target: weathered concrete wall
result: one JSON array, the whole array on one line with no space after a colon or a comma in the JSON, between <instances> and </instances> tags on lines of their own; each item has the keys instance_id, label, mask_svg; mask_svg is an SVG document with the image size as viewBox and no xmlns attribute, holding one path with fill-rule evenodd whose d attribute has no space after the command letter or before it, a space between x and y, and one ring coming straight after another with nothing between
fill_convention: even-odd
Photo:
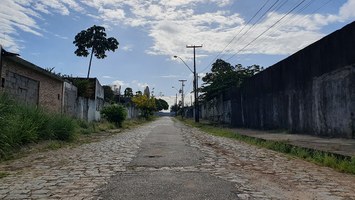
<instances>
[{"instance_id":1,"label":"weathered concrete wall","mask_svg":"<svg viewBox=\"0 0 355 200\"><path fill-rule=\"evenodd\" d=\"M77 94L77 87L72 84L68 82L64 82L64 92L63 96L64 100L63 101L63 113L65 113L65 114L73 117L77 116Z\"/></svg>"},{"instance_id":2,"label":"weathered concrete wall","mask_svg":"<svg viewBox=\"0 0 355 200\"><path fill-rule=\"evenodd\" d=\"M230 124L231 122L232 111L231 106L231 102L232 102L231 98L230 91L226 91L222 93L217 97L207 102L203 103L202 102L200 109L201 113L200 115L202 119L206 119L215 122Z\"/></svg>"},{"instance_id":3,"label":"weathered concrete wall","mask_svg":"<svg viewBox=\"0 0 355 200\"><path fill-rule=\"evenodd\" d=\"M79 96L77 99L76 108L76 117L90 122L93 121L100 121L101 119L101 115L100 113L105 104L104 99L104 89L96 78L90 78L90 83L89 87L90 93L90 98L84 97ZM80 79L84 79L82 78L77 78Z\"/></svg>"},{"instance_id":4,"label":"weathered concrete wall","mask_svg":"<svg viewBox=\"0 0 355 200\"><path fill-rule=\"evenodd\" d=\"M319 41L294 54L254 76L244 83L239 91L235 91L232 100L232 125L255 128L270 129L287 129L292 132L305 133L324 136L338 137L355 138L354 120L355 108L355 53L354 49L355 45L355 21L345 27L325 37Z\"/></svg>"},{"instance_id":5,"label":"weathered concrete wall","mask_svg":"<svg viewBox=\"0 0 355 200\"><path fill-rule=\"evenodd\" d=\"M127 119L133 119L138 118L139 114L139 109L136 108L136 107L129 104L125 105L125 106L127 110Z\"/></svg>"}]
</instances>

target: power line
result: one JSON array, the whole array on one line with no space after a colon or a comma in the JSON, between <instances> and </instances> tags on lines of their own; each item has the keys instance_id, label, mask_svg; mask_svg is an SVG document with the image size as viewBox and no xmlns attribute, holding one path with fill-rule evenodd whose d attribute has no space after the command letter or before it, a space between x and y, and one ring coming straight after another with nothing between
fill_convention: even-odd
<instances>
[{"instance_id":1,"label":"power line","mask_svg":"<svg viewBox=\"0 0 355 200\"><path fill-rule=\"evenodd\" d=\"M301 5L305 0L303 0L299 3L284 15L272 25L260 34L250 42L241 49L237 51L238 52L234 54L227 59L226 59L227 61L231 59L236 55L242 51L246 48L251 44L254 42L268 31L271 29L278 23L287 16L293 11Z\"/></svg>"},{"instance_id":2,"label":"power line","mask_svg":"<svg viewBox=\"0 0 355 200\"><path fill-rule=\"evenodd\" d=\"M232 39L223 49L215 58L211 60L211 61L200 73L205 71L206 69L210 67L210 66L225 50L234 40L244 29L260 12L269 2L271 0L267 0L258 11L254 14L252 18L248 20L247 25L246 23L243 27ZM244 36L253 28L254 28L257 23L272 9L273 9L275 5L280 1L278 0L276 0L259 18L254 22L252 26L239 37L237 41L238 41ZM286 0L285 2L287 2Z\"/></svg>"},{"instance_id":3,"label":"power line","mask_svg":"<svg viewBox=\"0 0 355 200\"><path fill-rule=\"evenodd\" d=\"M268 10L263 13L254 23L252 26L250 26L248 30L242 34L243 35L238 38L240 39L235 42L239 42L238 41L241 43L244 42L246 38L245 38L241 41L240 41L242 37L246 35L250 30L252 30L259 21L264 18L265 15L270 12L270 10L274 8L274 7L279 1L280 0L276 0L268 9ZM280 8L280 7L276 9L273 11L278 11L276 10ZM287 2L286 0L284 3ZM229 53L231 51L230 49Z\"/></svg>"},{"instance_id":4,"label":"power line","mask_svg":"<svg viewBox=\"0 0 355 200\"><path fill-rule=\"evenodd\" d=\"M222 51L218 53L215 57L216 58L213 58L211 63L208 65L212 64L212 62L220 56L224 51L234 40L244 29L259 13L266 5L270 0L267 0L263 5L253 16L253 17L248 20L248 21L242 28L228 43L222 50Z\"/></svg>"},{"instance_id":5,"label":"power line","mask_svg":"<svg viewBox=\"0 0 355 200\"><path fill-rule=\"evenodd\" d=\"M287 23L288 24L292 23L295 24L302 24L307 16L307 15L302 16L304 17L294 19L293 17L291 20L285 22L280 25L278 26L280 26ZM308 15L311 15L315 13L324 7L332 1L333 0L328 0L315 9L311 11ZM310 7L310 5L314 3L316 1L310 0L310 2L308 3L300 9L297 13L300 13ZM247 55L243 54L243 56L238 58L247 58L251 55L249 54ZM263 38L263 39L260 43L264 42L266 38ZM255 46L255 45L256 44L252 45ZM276 31L272 32L273 33ZM295 15L294 13L293 15Z\"/></svg>"}]
</instances>

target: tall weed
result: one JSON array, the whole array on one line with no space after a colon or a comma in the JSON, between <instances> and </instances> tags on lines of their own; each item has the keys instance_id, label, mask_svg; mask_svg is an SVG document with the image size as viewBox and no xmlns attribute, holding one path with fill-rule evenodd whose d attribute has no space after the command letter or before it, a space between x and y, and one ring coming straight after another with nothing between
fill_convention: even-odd
<instances>
[{"instance_id":1,"label":"tall weed","mask_svg":"<svg viewBox=\"0 0 355 200\"><path fill-rule=\"evenodd\" d=\"M39 108L17 103L4 94L0 94L0 159L9 157L13 151L26 144L33 143L43 140L50 140L54 139L70 141L74 138L75 129L76 125L73 119L62 115L49 113Z\"/></svg>"}]
</instances>

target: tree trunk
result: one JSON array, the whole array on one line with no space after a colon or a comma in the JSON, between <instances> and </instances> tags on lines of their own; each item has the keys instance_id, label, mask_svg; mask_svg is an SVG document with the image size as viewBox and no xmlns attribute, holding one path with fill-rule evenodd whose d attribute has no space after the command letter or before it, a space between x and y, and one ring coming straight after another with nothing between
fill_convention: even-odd
<instances>
[{"instance_id":1,"label":"tree trunk","mask_svg":"<svg viewBox=\"0 0 355 200\"><path fill-rule=\"evenodd\" d=\"M89 66L88 70L87 79L89 79L90 72L92 60L93 55L94 51L94 47L92 47L91 56L90 57Z\"/></svg>"}]
</instances>

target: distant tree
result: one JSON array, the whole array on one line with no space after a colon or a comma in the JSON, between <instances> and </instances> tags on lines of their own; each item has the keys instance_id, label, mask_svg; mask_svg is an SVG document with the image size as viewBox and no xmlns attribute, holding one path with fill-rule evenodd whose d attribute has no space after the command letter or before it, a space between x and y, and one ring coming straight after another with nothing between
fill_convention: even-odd
<instances>
[{"instance_id":1,"label":"distant tree","mask_svg":"<svg viewBox=\"0 0 355 200\"><path fill-rule=\"evenodd\" d=\"M163 110L167 110L169 109L169 105L165 100L161 99L155 99L156 106L156 110L159 111Z\"/></svg>"},{"instance_id":2,"label":"distant tree","mask_svg":"<svg viewBox=\"0 0 355 200\"><path fill-rule=\"evenodd\" d=\"M221 59L217 59L215 63L212 64L211 72L206 74L202 79L204 83L200 91L204 93L203 97L205 100L209 100L216 96L222 91L228 88L234 87L238 87L248 78L261 71L263 68L258 65L254 65L245 67L239 64L235 66L233 66L229 63Z\"/></svg>"},{"instance_id":3,"label":"distant tree","mask_svg":"<svg viewBox=\"0 0 355 200\"><path fill-rule=\"evenodd\" d=\"M112 86L105 85L103 86L104 92L104 100L107 102L112 102L114 99L114 93L111 87Z\"/></svg>"},{"instance_id":4,"label":"distant tree","mask_svg":"<svg viewBox=\"0 0 355 200\"><path fill-rule=\"evenodd\" d=\"M180 110L180 106L177 104L175 104L170 107L170 112L175 112L176 113Z\"/></svg>"},{"instance_id":5,"label":"distant tree","mask_svg":"<svg viewBox=\"0 0 355 200\"><path fill-rule=\"evenodd\" d=\"M144 118L149 119L149 117L153 115L153 114L156 109L156 107L155 98L151 97L149 97L146 95L139 94L133 97L132 98L132 102L136 105L138 109L140 109Z\"/></svg>"},{"instance_id":6,"label":"distant tree","mask_svg":"<svg viewBox=\"0 0 355 200\"><path fill-rule=\"evenodd\" d=\"M132 88L128 87L124 90L124 96L127 97L133 97L133 92Z\"/></svg>"},{"instance_id":7,"label":"distant tree","mask_svg":"<svg viewBox=\"0 0 355 200\"><path fill-rule=\"evenodd\" d=\"M137 91L136 94L136 96L139 96L144 94L140 91Z\"/></svg>"},{"instance_id":8,"label":"distant tree","mask_svg":"<svg viewBox=\"0 0 355 200\"><path fill-rule=\"evenodd\" d=\"M101 59L105 58L106 56L105 52L108 51L115 51L118 47L119 43L114 37L106 38L105 28L103 27L94 25L86 30L84 30L80 32L75 36L75 40L73 42L77 48L74 53L78 56L82 56L86 57L90 54L90 59L88 70L87 78L89 78L92 59L92 58L94 54L96 58ZM92 53L88 53L90 48L91 52Z\"/></svg>"}]
</instances>

